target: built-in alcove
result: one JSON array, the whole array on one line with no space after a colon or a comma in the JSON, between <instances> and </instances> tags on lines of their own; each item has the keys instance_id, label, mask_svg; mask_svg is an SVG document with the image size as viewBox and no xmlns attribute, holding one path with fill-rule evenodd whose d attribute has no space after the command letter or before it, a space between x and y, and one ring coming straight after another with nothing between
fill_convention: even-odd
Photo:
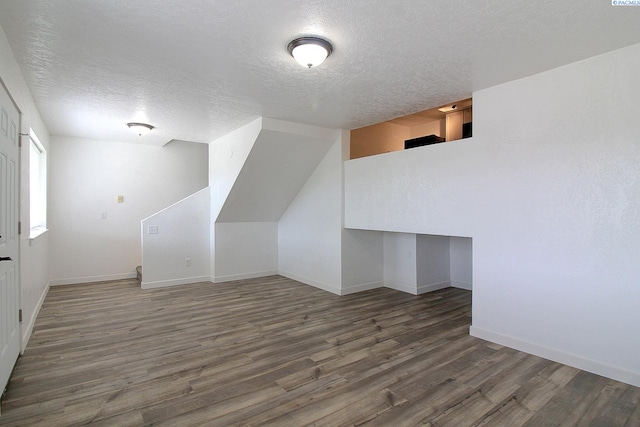
<instances>
[{"instance_id":1,"label":"built-in alcove","mask_svg":"<svg viewBox=\"0 0 640 427\"><path fill-rule=\"evenodd\" d=\"M470 98L442 106L362 128L352 130L350 137L350 158L352 159L401 150L414 147L442 142L449 142L472 136L472 99Z\"/></svg>"},{"instance_id":2,"label":"built-in alcove","mask_svg":"<svg viewBox=\"0 0 640 427\"><path fill-rule=\"evenodd\" d=\"M383 232L384 256L384 286L414 294L420 294L433 291L451 286L471 290L472 286L472 239L468 237L430 235L407 233Z\"/></svg>"}]
</instances>

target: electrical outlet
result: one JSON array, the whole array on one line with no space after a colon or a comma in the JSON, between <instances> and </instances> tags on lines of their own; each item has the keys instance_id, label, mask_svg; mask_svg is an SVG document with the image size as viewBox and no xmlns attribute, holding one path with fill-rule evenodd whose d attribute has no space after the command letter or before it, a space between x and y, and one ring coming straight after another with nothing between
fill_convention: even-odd
<instances>
[{"instance_id":1,"label":"electrical outlet","mask_svg":"<svg viewBox=\"0 0 640 427\"><path fill-rule=\"evenodd\" d=\"M185 267L191 267L191 258L185 258Z\"/></svg>"},{"instance_id":2,"label":"electrical outlet","mask_svg":"<svg viewBox=\"0 0 640 427\"><path fill-rule=\"evenodd\" d=\"M148 228L148 234L158 234L158 226L156 225L149 225Z\"/></svg>"},{"instance_id":3,"label":"electrical outlet","mask_svg":"<svg viewBox=\"0 0 640 427\"><path fill-rule=\"evenodd\" d=\"M106 211L102 211L100 214L100 219L107 219L107 213Z\"/></svg>"},{"instance_id":4,"label":"electrical outlet","mask_svg":"<svg viewBox=\"0 0 640 427\"><path fill-rule=\"evenodd\" d=\"M117 203L123 203L124 201L124 197L122 195L118 195L117 198Z\"/></svg>"}]
</instances>

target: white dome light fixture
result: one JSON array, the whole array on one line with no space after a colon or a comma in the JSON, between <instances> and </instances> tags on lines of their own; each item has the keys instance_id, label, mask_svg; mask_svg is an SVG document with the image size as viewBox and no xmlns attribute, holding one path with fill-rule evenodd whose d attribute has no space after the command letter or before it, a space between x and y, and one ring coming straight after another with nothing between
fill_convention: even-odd
<instances>
[{"instance_id":1,"label":"white dome light fixture","mask_svg":"<svg viewBox=\"0 0 640 427\"><path fill-rule=\"evenodd\" d=\"M148 124L142 123L137 123L131 122L133 123L127 123L127 126L140 136L141 136L148 134L153 128L154 130L154 126Z\"/></svg>"},{"instance_id":2,"label":"white dome light fixture","mask_svg":"<svg viewBox=\"0 0 640 427\"><path fill-rule=\"evenodd\" d=\"M298 63L305 67L311 68L319 65L333 52L333 47L330 42L321 38L313 36L302 37L292 40L288 45L287 50Z\"/></svg>"}]
</instances>

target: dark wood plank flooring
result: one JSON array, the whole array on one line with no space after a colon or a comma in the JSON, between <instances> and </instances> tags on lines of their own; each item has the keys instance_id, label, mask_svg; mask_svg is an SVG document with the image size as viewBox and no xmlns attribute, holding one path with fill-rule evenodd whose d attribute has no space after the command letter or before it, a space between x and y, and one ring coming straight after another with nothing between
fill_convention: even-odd
<instances>
[{"instance_id":1,"label":"dark wood plank flooring","mask_svg":"<svg viewBox=\"0 0 640 427\"><path fill-rule=\"evenodd\" d=\"M91 424L107 426L227 426L236 425L317 426L522 426L640 426L640 389L469 336L471 292L450 288L417 297L385 288L339 297L279 276L221 284L206 283L143 291L136 280L54 287L49 292L24 355L18 361L2 405L1 426L67 426Z\"/></svg>"}]
</instances>

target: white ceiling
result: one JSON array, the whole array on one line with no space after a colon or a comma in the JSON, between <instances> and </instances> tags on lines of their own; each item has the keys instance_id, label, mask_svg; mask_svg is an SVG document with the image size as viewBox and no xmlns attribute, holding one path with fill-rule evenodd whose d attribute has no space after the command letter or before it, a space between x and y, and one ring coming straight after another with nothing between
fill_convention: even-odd
<instances>
[{"instance_id":1,"label":"white ceiling","mask_svg":"<svg viewBox=\"0 0 640 427\"><path fill-rule=\"evenodd\" d=\"M163 144L173 139L209 142L261 116L327 127L352 129L406 115L469 97L474 91L640 42L640 7L613 7L608 0L569 1L439 0L163 0L0 0L0 23L51 134L99 139ZM288 42L299 35L320 35L334 43L334 53L324 64L311 70L300 67L286 52ZM149 122L157 128L145 138L136 137L124 124L131 121Z\"/></svg>"}]
</instances>

